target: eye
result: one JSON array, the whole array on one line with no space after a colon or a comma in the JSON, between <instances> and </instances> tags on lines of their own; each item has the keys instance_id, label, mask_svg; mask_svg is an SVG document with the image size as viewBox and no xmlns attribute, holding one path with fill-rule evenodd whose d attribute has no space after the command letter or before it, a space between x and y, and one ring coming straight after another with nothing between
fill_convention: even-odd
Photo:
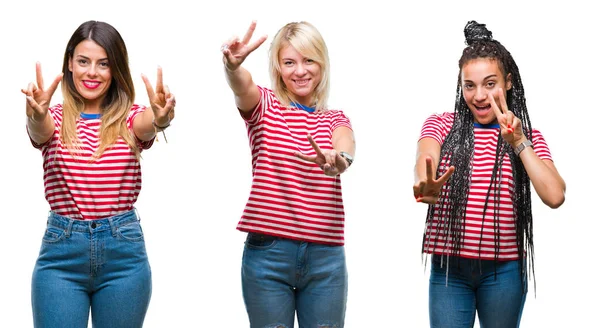
<instances>
[{"instance_id":1,"label":"eye","mask_svg":"<svg viewBox=\"0 0 600 328\"><path fill-rule=\"evenodd\" d=\"M289 60L287 60L283 62L285 66L289 66L293 65L293 62Z\"/></svg>"},{"instance_id":2,"label":"eye","mask_svg":"<svg viewBox=\"0 0 600 328\"><path fill-rule=\"evenodd\" d=\"M467 90L469 90L473 88L473 84L469 83L465 83L467 84L464 84L463 88Z\"/></svg>"},{"instance_id":3,"label":"eye","mask_svg":"<svg viewBox=\"0 0 600 328\"><path fill-rule=\"evenodd\" d=\"M108 68L109 67L109 63L107 62L102 62L101 61L100 66L104 68Z\"/></svg>"},{"instance_id":4,"label":"eye","mask_svg":"<svg viewBox=\"0 0 600 328\"><path fill-rule=\"evenodd\" d=\"M83 65L87 64L87 60L83 59L78 59L77 62L78 64Z\"/></svg>"},{"instance_id":5,"label":"eye","mask_svg":"<svg viewBox=\"0 0 600 328\"><path fill-rule=\"evenodd\" d=\"M312 59L306 59L306 63L309 64L313 64L314 62L314 60Z\"/></svg>"},{"instance_id":6,"label":"eye","mask_svg":"<svg viewBox=\"0 0 600 328\"><path fill-rule=\"evenodd\" d=\"M495 81L488 81L486 84L486 85L488 88L492 88L495 87L496 83Z\"/></svg>"}]
</instances>

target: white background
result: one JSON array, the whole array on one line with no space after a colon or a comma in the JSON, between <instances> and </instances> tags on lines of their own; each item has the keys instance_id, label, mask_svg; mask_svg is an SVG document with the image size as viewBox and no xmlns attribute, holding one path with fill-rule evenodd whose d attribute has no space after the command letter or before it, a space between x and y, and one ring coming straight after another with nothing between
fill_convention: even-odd
<instances>
[{"instance_id":1,"label":"white background","mask_svg":"<svg viewBox=\"0 0 600 328\"><path fill-rule=\"evenodd\" d=\"M118 29L127 44L139 104L149 104L140 75L145 72L154 82L157 65L163 66L165 81L177 98L177 117L168 131L168 145L161 141L143 154L143 188L136 206L142 218L153 275L153 293L145 327L248 327L247 317L241 294L240 271L244 234L234 229L248 197L251 180L250 154L245 130L222 72L220 45L233 35L243 36L251 20L258 20L256 35L269 34L269 39L244 63L258 84L269 86L267 52L274 33L287 22L305 20L317 26L328 44L332 66L330 107L343 109L352 121L357 142L356 162L342 178L346 213L346 249L349 277L346 327L428 327L427 293L428 273L422 265L420 251L426 206L415 202L411 192L416 143L423 120L434 112L453 111L459 57L464 46L463 27L471 18L485 24L513 55L522 73L532 124L544 133L557 167L567 183L567 200L559 210L548 209L534 196L537 297L530 288L521 327L581 327L595 324L600 288L594 277L598 254L592 241L598 230L596 175L597 144L592 135L598 124L598 79L600 72L597 49L600 26L590 6L574 1L536 6L520 1L423 2L408 4L375 0L357 2L299 1L211 1L210 5L183 0L131 2L125 1L50 1L32 0L1 8L0 25L2 114L0 176L0 327L31 327L30 284L31 274L40 246L49 206L44 198L41 154L31 146L25 130L24 97L19 90L35 79L35 62L40 60L47 83L60 72L65 46L73 31L83 22L92 19L108 22ZM58 91L52 103L62 101Z\"/></svg>"}]
</instances>

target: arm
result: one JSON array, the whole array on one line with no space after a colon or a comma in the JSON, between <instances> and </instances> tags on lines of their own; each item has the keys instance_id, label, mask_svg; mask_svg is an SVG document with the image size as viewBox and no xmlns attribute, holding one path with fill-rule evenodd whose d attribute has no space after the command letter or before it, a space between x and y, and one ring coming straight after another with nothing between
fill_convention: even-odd
<instances>
[{"instance_id":1,"label":"arm","mask_svg":"<svg viewBox=\"0 0 600 328\"><path fill-rule=\"evenodd\" d=\"M558 172L554 164L551 160L544 160L540 159L533 149L532 147L526 147L519 155L520 158L528 174L536 192L544 204L554 209L560 207L564 202L565 198L566 184ZM515 148L527 139L522 139L518 142L510 143Z\"/></svg>"},{"instance_id":2,"label":"arm","mask_svg":"<svg viewBox=\"0 0 600 328\"><path fill-rule=\"evenodd\" d=\"M27 119L27 129L31 138L37 145L41 145L47 142L52 136L54 132L55 126L54 120L50 114L47 111L42 118L36 118L36 113ZM28 104L32 101L28 96L27 100Z\"/></svg>"},{"instance_id":3,"label":"arm","mask_svg":"<svg viewBox=\"0 0 600 328\"><path fill-rule=\"evenodd\" d=\"M354 158L355 152L355 140L353 132L349 127L342 126L335 129L332 134L332 144L337 153L341 152L345 152L349 154Z\"/></svg>"},{"instance_id":4,"label":"arm","mask_svg":"<svg viewBox=\"0 0 600 328\"><path fill-rule=\"evenodd\" d=\"M258 103L260 99L260 92L255 84L249 71L241 67L241 65L248 55L260 46L266 39L266 35L253 42L249 43L256 27L256 22L253 21L241 42L237 37L230 40L222 46L223 60L225 71L227 81L234 94L237 106L243 114L247 114L251 113Z\"/></svg>"},{"instance_id":5,"label":"arm","mask_svg":"<svg viewBox=\"0 0 600 328\"><path fill-rule=\"evenodd\" d=\"M234 70L230 70L225 66L226 79L234 94L236 105L242 113L247 114L251 112L257 105L260 99L260 92L257 86L252 79L251 73L241 66Z\"/></svg>"},{"instance_id":6,"label":"arm","mask_svg":"<svg viewBox=\"0 0 600 328\"><path fill-rule=\"evenodd\" d=\"M142 78L145 84L151 106L151 110L146 109L145 111L135 117L133 123L133 131L137 138L143 141L148 141L153 139L158 131L162 131L168 127L175 114L174 108L176 103L174 95L170 91L167 85L163 85L162 69L160 66L157 71L157 79L156 90L154 90L147 77L142 74Z\"/></svg>"},{"instance_id":7,"label":"arm","mask_svg":"<svg viewBox=\"0 0 600 328\"><path fill-rule=\"evenodd\" d=\"M436 179L436 170L439 164L441 150L441 146L438 141L432 138L427 137L421 139L418 143L416 160L414 172L415 178L415 182L413 186L413 191L415 199L419 202L430 204L436 204L438 200L440 191L442 187L451 176L455 169L452 165L440 178Z\"/></svg>"},{"instance_id":8,"label":"arm","mask_svg":"<svg viewBox=\"0 0 600 328\"><path fill-rule=\"evenodd\" d=\"M564 203L566 186L564 181L559 174L551 160L541 160L531 147L526 147L519 155L522 162L538 195L545 204L552 208L557 208ZM522 127L521 120L512 113L508 108L502 89L498 89L498 96L501 107L498 107L492 94L487 94L500 125L501 131L501 136L515 149L520 145L527 140Z\"/></svg>"},{"instance_id":9,"label":"arm","mask_svg":"<svg viewBox=\"0 0 600 328\"><path fill-rule=\"evenodd\" d=\"M55 122L48 110L50 101L62 78L63 74L59 74L51 84L48 89L44 89L44 83L41 69L41 65L38 61L36 64L36 80L37 84L30 83L26 89L21 89L21 92L26 95L26 102L27 128L29 135L34 142L39 145L46 143L53 135L55 127Z\"/></svg>"}]
</instances>

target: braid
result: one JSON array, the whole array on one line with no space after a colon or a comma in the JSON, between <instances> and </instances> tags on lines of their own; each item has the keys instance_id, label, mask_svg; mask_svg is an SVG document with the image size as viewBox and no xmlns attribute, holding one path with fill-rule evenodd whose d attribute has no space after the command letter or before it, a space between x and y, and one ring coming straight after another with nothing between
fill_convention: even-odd
<instances>
[{"instance_id":1,"label":"braid","mask_svg":"<svg viewBox=\"0 0 600 328\"><path fill-rule=\"evenodd\" d=\"M521 120L525 136L531 141L532 129L526 105L524 90L518 68L512 56L502 44L492 38L492 33L484 27L486 25L471 21L465 26L466 46L459 61L459 73L456 94L453 126L441 147L440 160L437 172L438 177L451 166L455 166L455 172L441 190L438 203L429 206L426 224L430 229L434 224L434 213L438 215L437 231L445 236L444 245L438 245L447 251L447 259L451 255L457 258L464 243L466 206L471 182L474 147L474 118L462 95L461 72L465 64L474 59L481 58L489 58L497 61L500 69L507 79L510 73L511 88L507 93L507 103L511 111ZM526 253L529 259L529 268L534 277L534 289L535 282L533 232L530 181L522 162L512 150L510 145L502 138L499 131L497 138L497 144L495 161L483 211L485 217L490 200L495 204L499 203L503 161L507 153L510 159L515 186L512 198L517 240L517 245L523 288L529 272L524 265ZM495 206L493 216L495 257L493 261L497 262L500 251L499 228L499 207ZM438 247L436 238L433 250ZM483 234L483 221L480 236Z\"/></svg>"}]
</instances>

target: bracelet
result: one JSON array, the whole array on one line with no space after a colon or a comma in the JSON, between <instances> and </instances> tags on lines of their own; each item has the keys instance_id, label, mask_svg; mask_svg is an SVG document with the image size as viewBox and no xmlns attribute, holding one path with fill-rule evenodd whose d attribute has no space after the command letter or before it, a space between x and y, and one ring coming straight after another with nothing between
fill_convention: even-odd
<instances>
[{"instance_id":1,"label":"bracelet","mask_svg":"<svg viewBox=\"0 0 600 328\"><path fill-rule=\"evenodd\" d=\"M168 122L166 126L161 126L157 125L154 119L152 120L152 124L154 128L156 136L155 140L158 142L158 132L162 132L163 136L164 140L165 138L165 143L168 143L164 130L170 126L170 121Z\"/></svg>"},{"instance_id":2,"label":"bracelet","mask_svg":"<svg viewBox=\"0 0 600 328\"><path fill-rule=\"evenodd\" d=\"M529 147L533 147L532 142L528 140L525 140L525 141L518 145L514 150L515 153L518 158L520 154L525 148Z\"/></svg>"},{"instance_id":3,"label":"bracelet","mask_svg":"<svg viewBox=\"0 0 600 328\"><path fill-rule=\"evenodd\" d=\"M152 125L157 129L160 131L161 131L169 127L170 125L170 121L168 122L166 126L160 126L156 124L155 119L152 120Z\"/></svg>"}]
</instances>

